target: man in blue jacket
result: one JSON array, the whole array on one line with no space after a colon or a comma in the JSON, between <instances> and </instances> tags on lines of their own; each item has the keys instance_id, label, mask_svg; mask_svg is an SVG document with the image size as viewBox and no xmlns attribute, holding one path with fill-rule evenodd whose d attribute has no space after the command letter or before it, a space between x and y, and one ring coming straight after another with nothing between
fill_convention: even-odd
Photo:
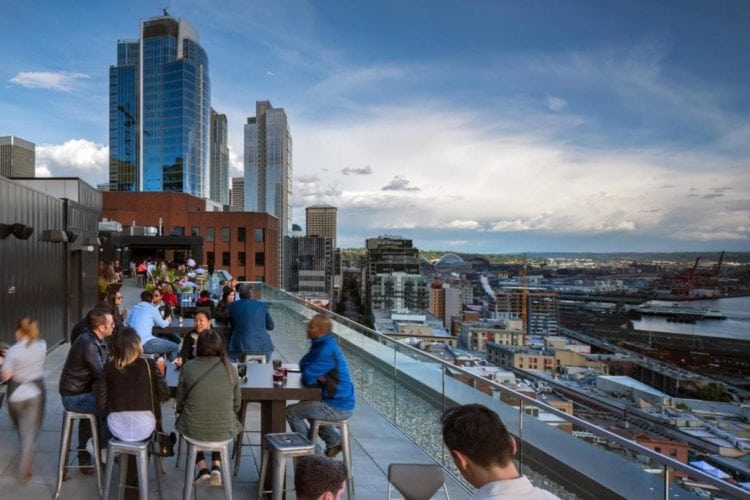
<instances>
[{"instance_id":1,"label":"man in blue jacket","mask_svg":"<svg viewBox=\"0 0 750 500\"><path fill-rule=\"evenodd\" d=\"M266 304L258 300L252 299L252 287L248 284L241 284L239 292L241 300L231 303L228 307L229 318L232 328L232 332L228 350L231 357L235 358L247 354L266 355L266 360L270 362L274 350L274 346L268 331L274 329L274 323L267 309Z\"/></svg>"},{"instance_id":2,"label":"man in blue jacket","mask_svg":"<svg viewBox=\"0 0 750 500\"><path fill-rule=\"evenodd\" d=\"M287 407L287 420L292 430L307 436L309 431L308 419L345 420L351 417L355 406L354 388L346 361L336 341L330 319L321 313L311 319L307 327L307 335L311 342L310 351L300 360L301 379L304 386L320 386L322 391L322 401L302 401ZM337 431L332 426L320 426L319 435L326 445L325 455L334 458L341 450L341 439ZM316 450L319 454L322 450L316 442Z\"/></svg>"}]
</instances>

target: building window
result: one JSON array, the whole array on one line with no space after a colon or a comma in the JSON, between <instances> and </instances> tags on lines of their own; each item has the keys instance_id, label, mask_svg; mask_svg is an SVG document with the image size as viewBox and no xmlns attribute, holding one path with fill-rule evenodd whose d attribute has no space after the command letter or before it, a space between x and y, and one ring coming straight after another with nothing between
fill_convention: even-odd
<instances>
[{"instance_id":1,"label":"building window","mask_svg":"<svg viewBox=\"0 0 750 500\"><path fill-rule=\"evenodd\" d=\"M192 227L191 230L191 236L200 236L200 228L198 227Z\"/></svg>"},{"instance_id":2,"label":"building window","mask_svg":"<svg viewBox=\"0 0 750 500\"><path fill-rule=\"evenodd\" d=\"M238 252L238 265L241 266L245 266L246 264L246 252Z\"/></svg>"},{"instance_id":3,"label":"building window","mask_svg":"<svg viewBox=\"0 0 750 500\"><path fill-rule=\"evenodd\" d=\"M246 281L246 277L243 275L242 275L238 277L238 281Z\"/></svg>"},{"instance_id":4,"label":"building window","mask_svg":"<svg viewBox=\"0 0 750 500\"><path fill-rule=\"evenodd\" d=\"M230 240L231 235L231 231L229 227L222 227L222 241L225 242L229 242Z\"/></svg>"},{"instance_id":5,"label":"building window","mask_svg":"<svg viewBox=\"0 0 750 500\"><path fill-rule=\"evenodd\" d=\"M215 228L213 227L208 227L207 230L206 240L209 242L214 242L215 240Z\"/></svg>"},{"instance_id":6,"label":"building window","mask_svg":"<svg viewBox=\"0 0 750 500\"><path fill-rule=\"evenodd\" d=\"M184 236L185 232L185 227L183 226L174 226L171 230L169 234L171 236Z\"/></svg>"},{"instance_id":7,"label":"building window","mask_svg":"<svg viewBox=\"0 0 750 500\"><path fill-rule=\"evenodd\" d=\"M265 264L265 256L264 252L256 252L255 255L255 265L258 266L264 266Z\"/></svg>"},{"instance_id":8,"label":"building window","mask_svg":"<svg viewBox=\"0 0 750 500\"><path fill-rule=\"evenodd\" d=\"M228 252L222 252L222 265L225 266L230 266L230 253Z\"/></svg>"},{"instance_id":9,"label":"building window","mask_svg":"<svg viewBox=\"0 0 750 500\"><path fill-rule=\"evenodd\" d=\"M256 276L254 281L259 282L265 282L265 277L263 276Z\"/></svg>"},{"instance_id":10,"label":"building window","mask_svg":"<svg viewBox=\"0 0 750 500\"><path fill-rule=\"evenodd\" d=\"M246 228L244 227L238 227L237 230L237 240L240 242L245 242L246 240Z\"/></svg>"},{"instance_id":11,"label":"building window","mask_svg":"<svg viewBox=\"0 0 750 500\"><path fill-rule=\"evenodd\" d=\"M207 252L206 261L208 266L214 266L215 264L215 253L211 251L212 252Z\"/></svg>"},{"instance_id":12,"label":"building window","mask_svg":"<svg viewBox=\"0 0 750 500\"><path fill-rule=\"evenodd\" d=\"M255 241L256 243L260 243L264 242L265 235L265 231L264 228L256 228L254 232L255 236Z\"/></svg>"}]
</instances>

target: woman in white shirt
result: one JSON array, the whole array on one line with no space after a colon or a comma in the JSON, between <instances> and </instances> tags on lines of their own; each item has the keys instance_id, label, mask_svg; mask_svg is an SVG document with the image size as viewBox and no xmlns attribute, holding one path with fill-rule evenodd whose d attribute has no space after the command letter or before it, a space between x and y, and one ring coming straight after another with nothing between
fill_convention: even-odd
<instances>
[{"instance_id":1,"label":"woman in white shirt","mask_svg":"<svg viewBox=\"0 0 750 500\"><path fill-rule=\"evenodd\" d=\"M22 481L28 481L31 477L35 444L40 430L44 412L45 393L44 388L44 363L46 352L46 342L39 339L39 330L37 321L25 316L18 322L15 334L17 342L9 348L0 375L0 380L8 380L8 393L9 413L18 433L21 446L21 459L19 465L19 476Z\"/></svg>"}]
</instances>

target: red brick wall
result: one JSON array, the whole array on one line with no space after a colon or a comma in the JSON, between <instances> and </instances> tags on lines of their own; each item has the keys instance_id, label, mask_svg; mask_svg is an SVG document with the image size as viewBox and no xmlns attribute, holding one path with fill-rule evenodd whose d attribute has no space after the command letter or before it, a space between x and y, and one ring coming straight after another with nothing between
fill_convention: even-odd
<instances>
[{"instance_id":1,"label":"red brick wall","mask_svg":"<svg viewBox=\"0 0 750 500\"><path fill-rule=\"evenodd\" d=\"M214 269L226 269L236 278L244 277L247 281L261 280L277 287L278 245L278 219L268 214L252 212L205 212L205 201L184 193L146 192L104 192L102 217L119 222L124 228L129 225L158 227L160 217L164 234L169 234L174 227L183 227L185 236L190 236L193 228L198 228L198 233L203 239L203 255L200 260L208 265L209 252L214 252ZM263 242L255 242L255 229L262 229L264 233ZM238 237L239 228L245 228L245 241L241 242ZM208 228L214 228L214 241L208 241ZM229 241L223 241L223 228L229 228ZM256 255L263 254L263 265L256 265ZM223 264L222 259L225 252L229 254L229 266ZM240 265L240 252L245 252L245 265Z\"/></svg>"}]
</instances>

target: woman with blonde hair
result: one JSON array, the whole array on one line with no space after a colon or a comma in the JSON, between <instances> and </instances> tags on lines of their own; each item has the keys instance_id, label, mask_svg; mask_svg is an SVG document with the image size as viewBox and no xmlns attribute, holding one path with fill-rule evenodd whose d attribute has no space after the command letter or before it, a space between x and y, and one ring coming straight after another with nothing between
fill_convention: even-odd
<instances>
[{"instance_id":1,"label":"woman with blonde hair","mask_svg":"<svg viewBox=\"0 0 750 500\"><path fill-rule=\"evenodd\" d=\"M133 328L125 327L110 339L111 361L105 366L103 374L95 384L94 389L99 410L108 411L107 424L113 436L123 441L142 441L149 437L160 424L161 416L161 402L169 399L169 391L163 378L164 363L157 364L153 359L141 357L143 353L139 336Z\"/></svg>"},{"instance_id":2,"label":"woman with blonde hair","mask_svg":"<svg viewBox=\"0 0 750 500\"><path fill-rule=\"evenodd\" d=\"M24 481L31 479L35 444L43 420L45 398L44 379L44 363L46 352L46 342L39 339L39 329L37 321L29 317L24 317L18 322L15 334L16 343L9 348L0 375L0 380L9 380L8 393L9 413L18 433L21 446L21 459L19 465L19 477Z\"/></svg>"}]
</instances>

